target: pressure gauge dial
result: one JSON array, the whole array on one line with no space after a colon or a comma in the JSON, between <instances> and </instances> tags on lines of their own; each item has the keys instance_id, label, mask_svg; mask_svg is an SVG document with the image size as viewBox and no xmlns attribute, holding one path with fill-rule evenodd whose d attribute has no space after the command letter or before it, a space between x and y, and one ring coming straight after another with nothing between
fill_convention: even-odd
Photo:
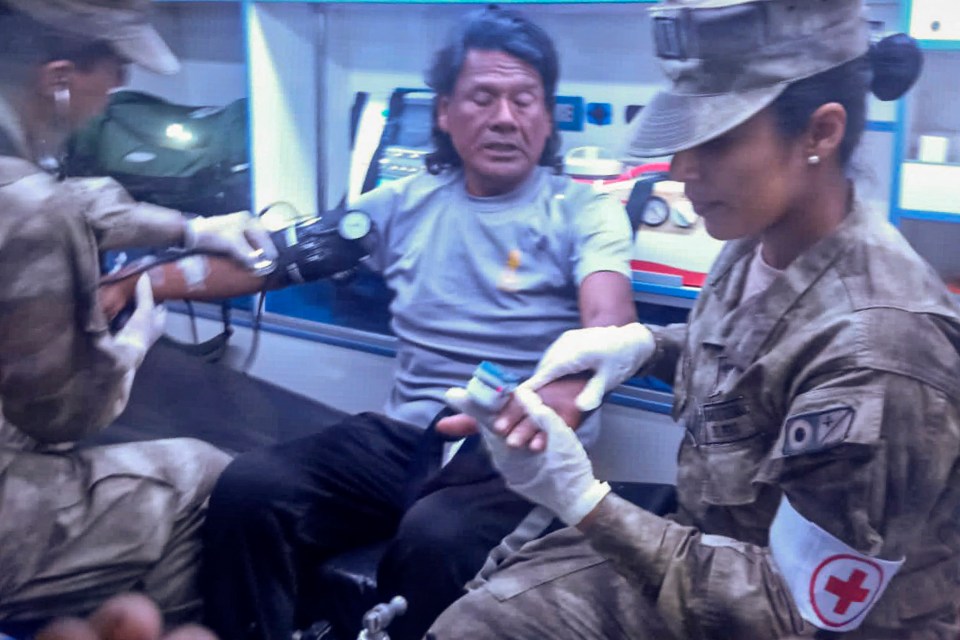
<instances>
[{"instance_id":1,"label":"pressure gauge dial","mask_svg":"<svg viewBox=\"0 0 960 640\"><path fill-rule=\"evenodd\" d=\"M368 214L358 210L354 210L346 213L340 220L338 224L338 231L343 238L349 240L358 240L368 235L372 227L372 223Z\"/></svg>"},{"instance_id":2,"label":"pressure gauge dial","mask_svg":"<svg viewBox=\"0 0 960 640\"><path fill-rule=\"evenodd\" d=\"M642 224L653 227L661 225L669 218L671 211L670 205L663 199L657 196L653 196L645 203L641 216Z\"/></svg>"}]
</instances>

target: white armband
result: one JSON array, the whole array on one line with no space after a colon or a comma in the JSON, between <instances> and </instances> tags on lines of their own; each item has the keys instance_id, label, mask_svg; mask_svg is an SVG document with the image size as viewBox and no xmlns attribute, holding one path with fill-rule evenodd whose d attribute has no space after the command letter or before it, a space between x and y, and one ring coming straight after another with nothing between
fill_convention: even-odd
<instances>
[{"instance_id":1,"label":"white armband","mask_svg":"<svg viewBox=\"0 0 960 640\"><path fill-rule=\"evenodd\" d=\"M799 514L784 495L770 529L769 545L775 564L787 584L797 609L804 620L821 629L833 631L849 631L859 627L903 563L877 559L858 552Z\"/></svg>"}]
</instances>

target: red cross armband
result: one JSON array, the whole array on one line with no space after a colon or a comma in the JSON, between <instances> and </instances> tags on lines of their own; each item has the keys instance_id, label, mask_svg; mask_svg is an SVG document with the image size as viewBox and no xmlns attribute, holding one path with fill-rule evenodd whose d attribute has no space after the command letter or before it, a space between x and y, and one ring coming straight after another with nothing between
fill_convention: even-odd
<instances>
[{"instance_id":1,"label":"red cross armband","mask_svg":"<svg viewBox=\"0 0 960 640\"><path fill-rule=\"evenodd\" d=\"M887 561L865 555L858 552L799 514L784 495L770 529L769 546L776 566L786 583L801 616L809 623L821 629L840 632L849 631L859 627L901 566L904 561Z\"/></svg>"}]
</instances>

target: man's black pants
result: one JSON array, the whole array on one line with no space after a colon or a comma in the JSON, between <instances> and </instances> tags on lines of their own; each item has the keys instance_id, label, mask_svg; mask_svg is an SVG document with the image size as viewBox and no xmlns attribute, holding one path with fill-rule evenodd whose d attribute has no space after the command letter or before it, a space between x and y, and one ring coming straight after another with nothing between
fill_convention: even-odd
<instances>
[{"instance_id":1,"label":"man's black pants","mask_svg":"<svg viewBox=\"0 0 960 640\"><path fill-rule=\"evenodd\" d=\"M424 431L369 412L350 418L310 436L239 456L225 471L211 496L204 536L202 583L207 623L225 640L289 640L294 629L303 577L322 561L351 548L391 539L378 571L378 588L384 600L399 593L408 599L410 609L389 627L393 640L419 639L437 616L463 593L463 586L481 568L488 552L528 514L533 505L507 490L476 436L467 440L450 463L437 472L439 447L432 430Z\"/></svg>"}]
</instances>

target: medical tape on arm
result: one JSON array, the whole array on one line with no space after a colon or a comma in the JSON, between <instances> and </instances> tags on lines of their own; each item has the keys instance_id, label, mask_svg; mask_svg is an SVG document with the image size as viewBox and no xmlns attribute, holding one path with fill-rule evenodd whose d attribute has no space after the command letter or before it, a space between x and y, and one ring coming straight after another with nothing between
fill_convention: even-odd
<instances>
[{"instance_id":1,"label":"medical tape on arm","mask_svg":"<svg viewBox=\"0 0 960 640\"><path fill-rule=\"evenodd\" d=\"M770 530L769 543L774 563L786 583L799 612L803 619L820 629L843 632L858 628L881 596L905 560L887 561L865 555L855 550L797 512L784 494Z\"/></svg>"},{"instance_id":2,"label":"medical tape on arm","mask_svg":"<svg viewBox=\"0 0 960 640\"><path fill-rule=\"evenodd\" d=\"M191 291L204 288L206 282L206 278L209 273L209 268L207 258L202 255L191 255L175 263L182 275L188 290Z\"/></svg>"}]
</instances>

